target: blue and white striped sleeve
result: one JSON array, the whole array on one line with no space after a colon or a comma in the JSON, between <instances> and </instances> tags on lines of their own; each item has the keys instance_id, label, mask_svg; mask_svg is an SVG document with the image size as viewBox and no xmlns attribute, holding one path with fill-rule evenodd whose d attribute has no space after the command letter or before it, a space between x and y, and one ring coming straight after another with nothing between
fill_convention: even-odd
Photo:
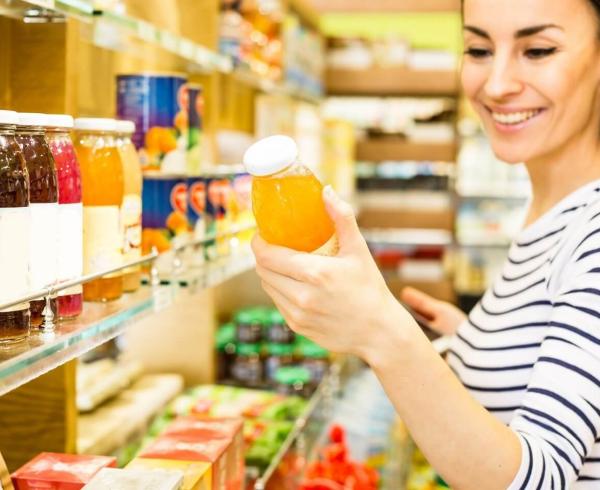
<instances>
[{"instance_id":1,"label":"blue and white striped sleeve","mask_svg":"<svg viewBox=\"0 0 600 490\"><path fill-rule=\"evenodd\" d=\"M520 439L522 450L521 467L508 490L542 489L568 489L577 480L600 486L600 474L586 474L582 470L583 462L588 462L591 449L600 438L600 229L583 233L581 241L564 267L562 280L553 299L553 308L547 333L543 341L525 396L510 425Z\"/></svg>"}]
</instances>

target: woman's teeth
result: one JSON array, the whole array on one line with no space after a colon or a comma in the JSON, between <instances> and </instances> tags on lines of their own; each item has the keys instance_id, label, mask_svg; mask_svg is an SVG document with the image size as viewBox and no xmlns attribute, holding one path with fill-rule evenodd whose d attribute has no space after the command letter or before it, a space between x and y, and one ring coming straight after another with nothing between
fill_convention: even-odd
<instances>
[{"instance_id":1,"label":"woman's teeth","mask_svg":"<svg viewBox=\"0 0 600 490\"><path fill-rule=\"evenodd\" d=\"M497 122L507 125L514 125L522 123L530 119L535 116L541 112L541 110L532 110L534 111L529 111L510 113L502 113L492 112L492 118Z\"/></svg>"}]
</instances>

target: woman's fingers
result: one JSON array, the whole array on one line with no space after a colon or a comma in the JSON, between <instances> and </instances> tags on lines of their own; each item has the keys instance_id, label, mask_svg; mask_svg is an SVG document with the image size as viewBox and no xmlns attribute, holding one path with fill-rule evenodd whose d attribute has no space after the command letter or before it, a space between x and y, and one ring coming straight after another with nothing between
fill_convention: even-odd
<instances>
[{"instance_id":1,"label":"woman's fingers","mask_svg":"<svg viewBox=\"0 0 600 490\"><path fill-rule=\"evenodd\" d=\"M405 287L401 293L401 300L416 311L431 320L435 318L437 313L437 300L426 294L412 287Z\"/></svg>"},{"instance_id":2,"label":"woman's fingers","mask_svg":"<svg viewBox=\"0 0 600 490\"><path fill-rule=\"evenodd\" d=\"M252 248L257 262L260 266L297 280L302 280L302 273L306 266L308 254L303 254L287 248L269 244L257 234L252 241Z\"/></svg>"},{"instance_id":3,"label":"woman's fingers","mask_svg":"<svg viewBox=\"0 0 600 490\"><path fill-rule=\"evenodd\" d=\"M263 280L262 285L264 290L271 298L278 309L285 318L287 323L293 330L297 331L298 327L296 320L299 314L298 307L291 301L275 288Z\"/></svg>"}]
</instances>

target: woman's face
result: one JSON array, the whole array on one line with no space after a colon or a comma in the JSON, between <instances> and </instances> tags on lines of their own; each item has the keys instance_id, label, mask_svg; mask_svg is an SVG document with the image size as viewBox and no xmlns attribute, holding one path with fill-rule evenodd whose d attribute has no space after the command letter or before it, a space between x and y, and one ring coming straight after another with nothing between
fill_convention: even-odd
<instances>
[{"instance_id":1,"label":"woman's face","mask_svg":"<svg viewBox=\"0 0 600 490\"><path fill-rule=\"evenodd\" d=\"M586 131L594 131L599 135L600 109L598 102L598 89L600 82L600 62L599 21L588 0L464 0L464 41L465 53L462 71L462 80L465 92L482 120L494 151L500 159L509 162L528 162L555 152Z\"/></svg>"}]
</instances>

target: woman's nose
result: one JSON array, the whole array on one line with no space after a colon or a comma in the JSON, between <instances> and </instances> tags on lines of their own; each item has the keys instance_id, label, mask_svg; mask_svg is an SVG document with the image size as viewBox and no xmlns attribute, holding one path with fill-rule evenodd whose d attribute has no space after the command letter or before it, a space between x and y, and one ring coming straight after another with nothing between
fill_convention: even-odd
<instances>
[{"instance_id":1,"label":"woman's nose","mask_svg":"<svg viewBox=\"0 0 600 490\"><path fill-rule=\"evenodd\" d=\"M520 93L523 89L524 84L520 78L518 68L515 62L507 56L499 56L494 58L489 75L484 88L486 94L489 98L496 99L500 99Z\"/></svg>"}]
</instances>

